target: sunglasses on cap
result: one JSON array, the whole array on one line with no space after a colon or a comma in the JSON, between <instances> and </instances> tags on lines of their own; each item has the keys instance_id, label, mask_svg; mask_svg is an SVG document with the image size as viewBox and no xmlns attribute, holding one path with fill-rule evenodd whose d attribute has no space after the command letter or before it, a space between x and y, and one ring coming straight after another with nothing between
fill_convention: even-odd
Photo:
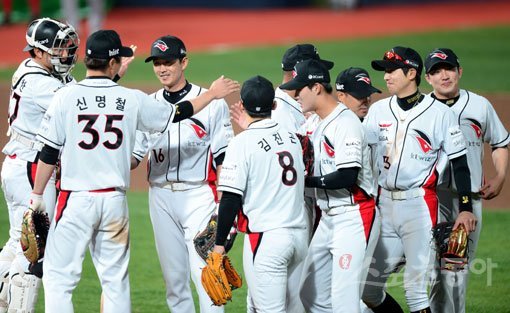
<instances>
[{"instance_id":1,"label":"sunglasses on cap","mask_svg":"<svg viewBox=\"0 0 510 313\"><path fill-rule=\"evenodd\" d=\"M419 68L419 65L415 62L411 60L405 59L398 54L393 51L387 51L384 55L383 59L395 62L395 61L404 63L405 64L414 68Z\"/></svg>"},{"instance_id":2,"label":"sunglasses on cap","mask_svg":"<svg viewBox=\"0 0 510 313\"><path fill-rule=\"evenodd\" d=\"M399 55L393 51L387 51L384 55L383 59L386 60L395 61L399 61L404 62L404 59Z\"/></svg>"}]
</instances>

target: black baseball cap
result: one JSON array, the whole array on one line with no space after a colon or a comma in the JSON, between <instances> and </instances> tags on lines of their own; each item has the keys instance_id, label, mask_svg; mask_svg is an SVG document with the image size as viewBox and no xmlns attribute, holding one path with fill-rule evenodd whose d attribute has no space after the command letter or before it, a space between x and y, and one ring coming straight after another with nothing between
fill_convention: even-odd
<instances>
[{"instance_id":1,"label":"black baseball cap","mask_svg":"<svg viewBox=\"0 0 510 313\"><path fill-rule=\"evenodd\" d=\"M425 60L425 65L426 73L429 73L435 65L442 63L448 64L454 67L458 67L460 66L458 58L454 52L450 49L446 48L435 48L432 52L428 54L427 58Z\"/></svg>"},{"instance_id":2,"label":"black baseball cap","mask_svg":"<svg viewBox=\"0 0 510 313\"><path fill-rule=\"evenodd\" d=\"M280 85L280 89L289 90L298 90L304 88L304 87L314 83L330 83L330 77L328 69L320 60L311 59L296 63L295 70L296 74L293 79L284 84Z\"/></svg>"},{"instance_id":3,"label":"black baseball cap","mask_svg":"<svg viewBox=\"0 0 510 313\"><path fill-rule=\"evenodd\" d=\"M261 76L257 75L245 81L242 87L240 92L240 96L243 105L246 110L252 113L268 113L272 111L275 94L274 88L272 83L267 79Z\"/></svg>"},{"instance_id":4,"label":"black baseball cap","mask_svg":"<svg viewBox=\"0 0 510 313\"><path fill-rule=\"evenodd\" d=\"M133 50L129 47L122 46L121 40L117 32L113 30L98 30L90 35L87 40L86 45L86 56L90 58L97 59L109 59L116 56L125 57L129 57L133 56Z\"/></svg>"},{"instance_id":5,"label":"black baseball cap","mask_svg":"<svg viewBox=\"0 0 510 313\"><path fill-rule=\"evenodd\" d=\"M287 50L283 56L282 61L282 69L285 71L292 71L297 63L308 59L312 59L319 60L325 65L327 69L333 69L334 63L326 60L322 60L319 55L315 46L311 44L297 44Z\"/></svg>"},{"instance_id":6,"label":"black baseball cap","mask_svg":"<svg viewBox=\"0 0 510 313\"><path fill-rule=\"evenodd\" d=\"M146 63L151 61L155 59L162 59L170 61L177 59L180 59L186 56L186 48L182 40L175 36L167 35L168 36L163 36L157 39L152 43L151 50L151 55L147 58L145 60Z\"/></svg>"},{"instance_id":7,"label":"black baseball cap","mask_svg":"<svg viewBox=\"0 0 510 313\"><path fill-rule=\"evenodd\" d=\"M367 71L361 68L354 67L350 67L339 74L336 79L336 90L339 91L345 92L349 94L358 99L368 98L372 93L381 93L380 90L372 86L371 80Z\"/></svg>"},{"instance_id":8,"label":"black baseball cap","mask_svg":"<svg viewBox=\"0 0 510 313\"><path fill-rule=\"evenodd\" d=\"M423 62L421 57L418 52L411 48L399 46L397 46L388 51L385 53L382 60L375 60L371 62L372 68L378 71L394 70L400 68L412 68L416 69L419 75L422 73L423 66Z\"/></svg>"}]
</instances>

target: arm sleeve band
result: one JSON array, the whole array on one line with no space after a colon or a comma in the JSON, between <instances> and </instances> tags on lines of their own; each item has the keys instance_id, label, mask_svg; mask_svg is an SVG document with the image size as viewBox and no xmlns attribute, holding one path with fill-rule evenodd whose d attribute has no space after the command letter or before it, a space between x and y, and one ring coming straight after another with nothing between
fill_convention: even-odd
<instances>
[{"instance_id":1,"label":"arm sleeve band","mask_svg":"<svg viewBox=\"0 0 510 313\"><path fill-rule=\"evenodd\" d=\"M455 181L459 198L459 212L466 211L472 212L471 191L471 186L470 171L467 162L467 158L465 154L459 157L451 160L453 171Z\"/></svg>"},{"instance_id":2,"label":"arm sleeve band","mask_svg":"<svg viewBox=\"0 0 510 313\"><path fill-rule=\"evenodd\" d=\"M242 203L242 196L231 192L224 191L219 205L218 214L218 222L216 238L215 244L217 245L225 246L225 242L239 210L241 209Z\"/></svg>"},{"instance_id":3,"label":"arm sleeve band","mask_svg":"<svg viewBox=\"0 0 510 313\"><path fill-rule=\"evenodd\" d=\"M349 188L355 185L359 171L359 167L351 167L349 168L343 168L331 173L327 174L323 176L314 176L305 178L305 187L311 187L325 189L336 189Z\"/></svg>"},{"instance_id":4,"label":"arm sleeve band","mask_svg":"<svg viewBox=\"0 0 510 313\"><path fill-rule=\"evenodd\" d=\"M194 112L193 106L191 102L189 101L182 101L184 102L180 102L175 105L175 109L176 111L173 120L174 123L184 120L192 116L193 116Z\"/></svg>"},{"instance_id":5,"label":"arm sleeve band","mask_svg":"<svg viewBox=\"0 0 510 313\"><path fill-rule=\"evenodd\" d=\"M45 163L50 165L54 165L57 163L59 156L59 150L54 148L47 145L44 145L39 155L39 159Z\"/></svg>"}]
</instances>

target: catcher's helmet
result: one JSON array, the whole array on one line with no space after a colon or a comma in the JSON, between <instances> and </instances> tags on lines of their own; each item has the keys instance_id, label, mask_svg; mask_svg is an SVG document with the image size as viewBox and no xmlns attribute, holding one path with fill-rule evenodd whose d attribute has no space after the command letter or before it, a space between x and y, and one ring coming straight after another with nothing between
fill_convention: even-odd
<instances>
[{"instance_id":1,"label":"catcher's helmet","mask_svg":"<svg viewBox=\"0 0 510 313\"><path fill-rule=\"evenodd\" d=\"M77 51L79 44L79 39L77 34L72 26L60 22L49 18L40 18L31 22L27 29L26 36L27 45L23 51L28 51L37 48L47 52L50 56L51 63L53 67L53 74L58 75L63 77L67 75L75 64L77 59Z\"/></svg>"}]
</instances>

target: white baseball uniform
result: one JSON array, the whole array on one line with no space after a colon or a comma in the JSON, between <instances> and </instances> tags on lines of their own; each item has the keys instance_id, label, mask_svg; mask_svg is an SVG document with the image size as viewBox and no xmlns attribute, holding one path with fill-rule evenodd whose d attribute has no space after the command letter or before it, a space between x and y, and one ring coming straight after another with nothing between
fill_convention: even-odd
<instances>
[{"instance_id":1,"label":"white baseball uniform","mask_svg":"<svg viewBox=\"0 0 510 313\"><path fill-rule=\"evenodd\" d=\"M370 154L363 127L358 117L343 104L339 104L325 119L321 120L311 135L315 153L314 176L322 176L344 168L359 167L356 185L353 188L330 190L316 188L316 196L322 215L319 225L312 239L305 262L301 290L301 298L307 312L359 312L360 306L361 281L369 267L365 262L365 253L374 222L376 218L375 202L371 195L372 191L372 177L370 163Z\"/></svg>"},{"instance_id":2,"label":"white baseball uniform","mask_svg":"<svg viewBox=\"0 0 510 313\"><path fill-rule=\"evenodd\" d=\"M469 233L469 248L468 255L469 265L474 260L477 246L482 226L482 202L479 192L484 180L483 172L484 142L490 144L492 148L506 147L510 142L510 136L490 102L485 98L472 92L460 89L460 98L451 108L455 114L457 122L466 140L467 154L467 159L471 175L471 185L473 212L477 219L476 231ZM461 313L465 312L466 291L469 269L457 272L445 270L440 271L440 264L436 264L432 279L430 299L432 312L456 312ZM439 221L455 221L459 213L456 185L449 167L448 158L443 158L445 171L438 189L438 194L440 205Z\"/></svg>"},{"instance_id":3,"label":"white baseball uniform","mask_svg":"<svg viewBox=\"0 0 510 313\"><path fill-rule=\"evenodd\" d=\"M376 162L379 173L378 181L380 188L378 202L382 220L381 235L374 253L374 263L370 269L362 299L371 307L379 306L385 298L384 286L387 279L404 255L406 259L406 270L404 276L405 295L410 311L417 311L429 306L427 290L428 277L433 261L433 254L431 244L431 229L437 222L438 201L435 188L438 180L437 162L443 152L451 159L464 155L466 151L464 140L453 113L447 106L427 96L413 108L406 111L402 110L397 103L397 98L393 96L374 103L370 108L368 116L364 121L366 127L369 144L377 144Z\"/></svg>"},{"instance_id":4,"label":"white baseball uniform","mask_svg":"<svg viewBox=\"0 0 510 313\"><path fill-rule=\"evenodd\" d=\"M305 257L308 240L308 233L303 201L304 187L304 167L300 142L294 132L284 128L271 119L264 119L252 123L247 129L232 139L228 147L220 175L218 189L243 196L243 205L241 215L245 218L238 221L238 227L247 233L244 241L243 266L250 295L256 312L287 312L287 307L295 307L294 302L300 299L286 295L289 281L287 277L292 276L297 266Z\"/></svg>"},{"instance_id":5,"label":"white baseball uniform","mask_svg":"<svg viewBox=\"0 0 510 313\"><path fill-rule=\"evenodd\" d=\"M171 125L166 133L158 134L139 133L133 154L139 161L149 151L148 178L150 184L149 197L149 208L155 236L156 246L167 290L166 294L168 307L174 312L195 312L190 283L190 273L199 296L200 312L224 312L223 307L213 306L201 283L201 269L205 266L205 262L196 252L193 241L194 237L206 227L211 215L215 213L217 199L216 184L216 165L214 159L224 153L228 143L233 135L227 103L223 100L216 100L192 117ZM181 100L188 100L195 98L207 89L191 84L191 88ZM151 95L168 106L172 104L163 96L166 90L162 89Z\"/></svg>"},{"instance_id":6,"label":"white baseball uniform","mask_svg":"<svg viewBox=\"0 0 510 313\"><path fill-rule=\"evenodd\" d=\"M66 86L58 91L44 117L37 138L50 147L61 150L61 191L57 203L55 216L51 224L46 246L44 266L45 312L73 312L72 293L80 279L84 255L88 246L101 283L104 297L104 312L131 312L128 266L130 252L129 245L129 216L125 191L129 187L130 159L134 147L136 130L162 132L166 130L174 117L174 107L160 102L139 91L122 87L105 77L91 77L71 86Z\"/></svg>"},{"instance_id":7,"label":"white baseball uniform","mask_svg":"<svg viewBox=\"0 0 510 313\"><path fill-rule=\"evenodd\" d=\"M290 130L298 131L301 126L305 123L305 118L302 111L301 106L295 99L290 96L283 90L279 88L275 88L275 95L276 107L271 113L271 119L275 120L279 124L283 127Z\"/></svg>"},{"instance_id":8,"label":"white baseball uniform","mask_svg":"<svg viewBox=\"0 0 510 313\"><path fill-rule=\"evenodd\" d=\"M28 271L28 262L22 252L20 244L21 227L23 214L28 207L30 194L32 190L37 167L38 154L42 144L35 139L36 133L55 92L65 84L60 79L52 75L44 68L30 58L23 61L13 75L9 103L8 121L9 125L9 141L1 151L6 155L1 170L2 186L8 209L10 222L9 239L0 255L0 276L4 276L9 272L11 277L15 275L17 279L23 278L17 285L22 286L34 283L29 280L40 280L30 275L25 275ZM55 177L51 178L44 193L44 199L49 217L53 217L53 210L56 200ZM3 302L7 300L7 291L10 287L6 285L0 288L0 308ZM30 302L35 303L38 294L28 290L19 292L28 294L21 298L34 297ZM18 292L11 290L11 303L22 300L17 297ZM9 253L13 253L17 256L11 260L5 256ZM74 81L70 77L66 82ZM4 283L9 281L7 276Z\"/></svg>"}]
</instances>

